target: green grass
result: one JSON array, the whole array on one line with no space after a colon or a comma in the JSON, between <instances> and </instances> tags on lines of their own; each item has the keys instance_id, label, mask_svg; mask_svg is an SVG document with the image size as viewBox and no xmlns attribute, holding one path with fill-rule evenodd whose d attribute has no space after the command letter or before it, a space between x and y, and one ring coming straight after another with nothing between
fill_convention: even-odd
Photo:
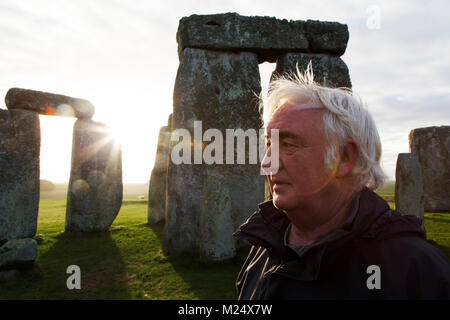
<instances>
[{"instance_id":1,"label":"green grass","mask_svg":"<svg viewBox=\"0 0 450 320\"><path fill-rule=\"evenodd\" d=\"M427 235L427 239L432 243L438 247L450 258L450 213L432 213L426 212L424 215L424 224ZM377 190L377 193L385 199L388 203L391 209L395 209L395 183L391 182L386 184L383 188Z\"/></svg>"},{"instance_id":2,"label":"green grass","mask_svg":"<svg viewBox=\"0 0 450 320\"><path fill-rule=\"evenodd\" d=\"M82 234L64 234L65 208L65 200L41 200L36 239L40 242L34 269L22 271L16 281L0 284L0 299L236 299L234 282L249 249L242 249L233 261L216 265L203 264L196 256L180 256L176 258L167 258L161 250L162 223L151 226L146 224L147 208L147 201L134 198L124 200L120 213L112 225L111 232L102 232ZM66 268L73 264L81 267L81 290L70 291L66 287Z\"/></svg>"},{"instance_id":3,"label":"green grass","mask_svg":"<svg viewBox=\"0 0 450 320\"><path fill-rule=\"evenodd\" d=\"M424 215L424 224L428 241L435 245L445 253L450 260L450 213L430 213L426 212ZM395 201L388 200L390 196L383 196L388 203L391 209L395 209Z\"/></svg>"},{"instance_id":4,"label":"green grass","mask_svg":"<svg viewBox=\"0 0 450 320\"><path fill-rule=\"evenodd\" d=\"M114 222L110 232L102 232L83 234L67 234L63 232L65 220L65 200L41 200L36 238L39 243L38 256L33 269L21 271L15 282L0 283L0 299L236 299L235 279L246 257L248 248L241 249L235 259L226 263L209 265L201 262L197 256L186 255L170 259L161 252L162 223L151 226L147 224L147 199L137 199L137 193L125 197L120 213ZM424 222L429 239L433 241L450 257L450 214L426 213ZM70 291L66 287L66 268L73 264L81 267L81 290ZM383 197L394 196L387 190ZM389 198L391 207L393 198Z\"/></svg>"},{"instance_id":5,"label":"green grass","mask_svg":"<svg viewBox=\"0 0 450 320\"><path fill-rule=\"evenodd\" d=\"M383 197L386 201L394 203L395 201L395 182L388 182L381 188L376 190L377 193Z\"/></svg>"},{"instance_id":6,"label":"green grass","mask_svg":"<svg viewBox=\"0 0 450 320\"><path fill-rule=\"evenodd\" d=\"M424 221L425 227L427 234L427 239L432 241L435 244L450 258L450 214L442 213L425 213L424 217Z\"/></svg>"}]
</instances>

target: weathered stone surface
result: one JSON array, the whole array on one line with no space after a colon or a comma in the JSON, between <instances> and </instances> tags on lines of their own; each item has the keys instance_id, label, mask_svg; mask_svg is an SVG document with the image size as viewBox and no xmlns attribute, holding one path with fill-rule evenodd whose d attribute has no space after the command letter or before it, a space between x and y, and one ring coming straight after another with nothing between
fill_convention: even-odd
<instances>
[{"instance_id":1,"label":"weathered stone surface","mask_svg":"<svg viewBox=\"0 0 450 320\"><path fill-rule=\"evenodd\" d=\"M281 20L273 17L244 16L234 13L224 13L226 14L202 15L192 15L181 19L177 34L178 48L180 59L185 48L194 48L225 51L238 51L253 52L257 54L259 62L267 61L274 62L282 54L288 52L302 52L325 53L337 55L342 55L345 51L348 40L348 26L336 22L304 21L300 20L296 21Z\"/></svg>"},{"instance_id":2,"label":"weathered stone surface","mask_svg":"<svg viewBox=\"0 0 450 320\"><path fill-rule=\"evenodd\" d=\"M424 213L423 202L423 185L421 167L416 155L412 153L400 153L397 158L396 171L395 196L395 202L396 210L404 214L412 214L423 218Z\"/></svg>"},{"instance_id":3,"label":"weathered stone surface","mask_svg":"<svg viewBox=\"0 0 450 320\"><path fill-rule=\"evenodd\" d=\"M51 115L71 117L84 118L90 119L94 115L95 109L93 104L87 100L56 94L38 91L19 88L10 88L5 97L5 102L8 109L24 109L34 111L44 115Z\"/></svg>"},{"instance_id":4,"label":"weathered stone surface","mask_svg":"<svg viewBox=\"0 0 450 320\"><path fill-rule=\"evenodd\" d=\"M84 232L108 230L118 213L122 203L123 186L122 181L121 147L112 137L107 127L100 123L89 120L79 120L74 123L72 155L72 164L68 192L66 212L66 231Z\"/></svg>"},{"instance_id":5,"label":"weathered stone surface","mask_svg":"<svg viewBox=\"0 0 450 320\"><path fill-rule=\"evenodd\" d=\"M305 24L305 30L309 45L309 52L316 53L325 53L340 56L344 54L349 38L349 34L347 25L336 22L328 22L313 20L307 20Z\"/></svg>"},{"instance_id":6,"label":"weathered stone surface","mask_svg":"<svg viewBox=\"0 0 450 320\"><path fill-rule=\"evenodd\" d=\"M0 110L0 244L15 238L30 238L36 234L39 200L40 128L38 113L24 110Z\"/></svg>"},{"instance_id":7,"label":"weathered stone surface","mask_svg":"<svg viewBox=\"0 0 450 320\"><path fill-rule=\"evenodd\" d=\"M37 254L37 243L34 239L30 239L16 239L10 240L4 244L0 248L0 270L4 270L22 268L30 266L36 258Z\"/></svg>"},{"instance_id":8,"label":"weathered stone surface","mask_svg":"<svg viewBox=\"0 0 450 320\"><path fill-rule=\"evenodd\" d=\"M202 133L211 128L217 128L223 137L223 163L226 163L225 141L226 129L255 129L257 133L261 125L258 109L258 103L255 94L261 91L257 55L250 53L227 53L188 48L183 51L183 56L178 71L174 93L174 105L172 125L174 130L183 128L189 131L192 140L194 136L194 121L202 121ZM168 253L186 252L199 253L200 217L202 213L202 200L205 196L204 191L207 169L223 174L225 178L225 183L230 193L232 218L234 230L244 222L255 209L255 205L264 200L264 176L260 175L259 162L253 165L247 164L195 164L191 156L192 164L175 165L173 161L169 161L166 209L166 221L163 239L163 250ZM175 142L171 141L170 148L174 147ZM195 148L191 148L191 154L194 155Z\"/></svg>"},{"instance_id":9,"label":"weathered stone surface","mask_svg":"<svg viewBox=\"0 0 450 320\"><path fill-rule=\"evenodd\" d=\"M343 60L339 57L322 54L289 53L280 57L273 75L274 76L281 74L296 72L296 67L298 64L298 68L302 73L306 70L309 63L311 60L314 76L314 80L323 85L329 87L344 87L351 88L351 82L348 68Z\"/></svg>"},{"instance_id":10,"label":"weathered stone surface","mask_svg":"<svg viewBox=\"0 0 450 320\"><path fill-rule=\"evenodd\" d=\"M160 130L158 139L158 143L154 167L151 174L149 186L148 205L148 223L152 224L160 221L165 220L166 185L167 175L167 169L169 158L170 128L169 126L164 126ZM170 117L169 119L169 125L170 125Z\"/></svg>"},{"instance_id":11,"label":"weathered stone surface","mask_svg":"<svg viewBox=\"0 0 450 320\"><path fill-rule=\"evenodd\" d=\"M428 212L450 212L450 126L442 126L438 127L430 127L414 129L410 132L409 137L410 151L417 155L420 164L422 168L424 199L424 209Z\"/></svg>"},{"instance_id":12,"label":"weathered stone surface","mask_svg":"<svg viewBox=\"0 0 450 320\"><path fill-rule=\"evenodd\" d=\"M209 170L207 176L204 186L204 195L200 221L200 256L202 260L213 262L227 260L233 258L236 253L235 241L232 235L235 230L233 225L231 209L231 198L225 178L222 174Z\"/></svg>"}]
</instances>

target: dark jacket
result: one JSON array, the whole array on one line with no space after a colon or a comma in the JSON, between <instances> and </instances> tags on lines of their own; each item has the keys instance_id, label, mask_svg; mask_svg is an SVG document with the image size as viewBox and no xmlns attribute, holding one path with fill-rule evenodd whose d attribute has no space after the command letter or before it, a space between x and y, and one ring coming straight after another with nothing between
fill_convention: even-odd
<instances>
[{"instance_id":1,"label":"dark jacket","mask_svg":"<svg viewBox=\"0 0 450 320\"><path fill-rule=\"evenodd\" d=\"M447 257L437 248L425 240L425 231L422 225L422 219L412 215L403 215L396 211L390 209L386 201L365 187L352 201L349 217L342 226L319 238L312 245L298 245L286 244L285 237L290 221L284 213L274 207L271 200L259 205L260 210L251 216L238 230L234 235L250 242L253 246L240 272L236 283L239 299L450 299L450 263ZM373 288L375 272L367 268L372 265L379 266L380 289Z\"/></svg>"}]
</instances>

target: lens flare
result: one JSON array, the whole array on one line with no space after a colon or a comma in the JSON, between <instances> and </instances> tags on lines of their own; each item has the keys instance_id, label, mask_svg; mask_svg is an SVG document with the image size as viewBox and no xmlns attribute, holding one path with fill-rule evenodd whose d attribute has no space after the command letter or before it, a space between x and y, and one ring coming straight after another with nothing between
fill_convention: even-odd
<instances>
[{"instance_id":1,"label":"lens flare","mask_svg":"<svg viewBox=\"0 0 450 320\"><path fill-rule=\"evenodd\" d=\"M54 110L53 106L46 106L45 109L44 114L47 115L54 115L55 113L55 108Z\"/></svg>"},{"instance_id":2,"label":"lens flare","mask_svg":"<svg viewBox=\"0 0 450 320\"><path fill-rule=\"evenodd\" d=\"M78 179L72 183L72 193L73 193L78 196L82 196L87 194L89 192L90 188L89 184L84 180L82 179Z\"/></svg>"},{"instance_id":3,"label":"lens flare","mask_svg":"<svg viewBox=\"0 0 450 320\"><path fill-rule=\"evenodd\" d=\"M71 105L67 104L61 104L56 107L56 111L54 111L54 114L58 116L71 117L75 117L75 113L73 108Z\"/></svg>"}]
</instances>

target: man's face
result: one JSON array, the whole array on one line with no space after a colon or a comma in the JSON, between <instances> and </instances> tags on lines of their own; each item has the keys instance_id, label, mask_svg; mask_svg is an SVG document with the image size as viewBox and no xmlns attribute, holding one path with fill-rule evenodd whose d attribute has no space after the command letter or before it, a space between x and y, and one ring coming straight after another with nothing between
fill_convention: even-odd
<instances>
[{"instance_id":1,"label":"man's face","mask_svg":"<svg viewBox=\"0 0 450 320\"><path fill-rule=\"evenodd\" d=\"M279 129L279 171L273 175L268 175L269 186L273 196L273 203L277 208L287 211L295 210L320 198L320 194L333 177L332 168L325 168L326 141L324 136L323 119L323 109L297 108L306 102L291 103L287 102L277 109L272 116L267 126L268 149L262 164L263 168L271 167L268 155L272 156L270 145L270 134L272 129Z\"/></svg>"}]
</instances>

